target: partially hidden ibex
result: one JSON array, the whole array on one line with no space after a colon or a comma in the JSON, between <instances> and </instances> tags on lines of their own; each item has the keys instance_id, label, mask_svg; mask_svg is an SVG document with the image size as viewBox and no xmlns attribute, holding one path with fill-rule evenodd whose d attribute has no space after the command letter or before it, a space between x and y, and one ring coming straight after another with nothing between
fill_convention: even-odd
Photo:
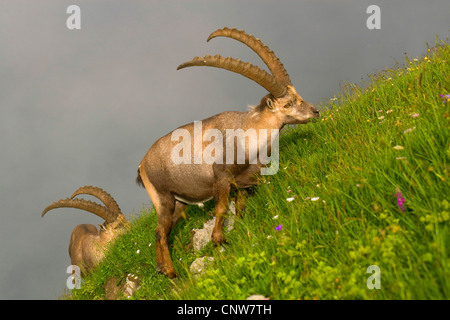
<instances>
[{"instance_id":1,"label":"partially hidden ibex","mask_svg":"<svg viewBox=\"0 0 450 320\"><path fill-rule=\"evenodd\" d=\"M200 148L191 140L189 162L173 163L173 151L179 141L171 136L174 131L159 139L152 145L139 165L136 182L146 189L152 201L158 217L156 232L156 254L157 270L171 277L177 276L170 257L168 239L170 232L184 212L186 205L202 203L212 198L216 202L214 211L216 219L211 238L216 245L224 242L223 228L224 216L227 211L228 200L231 189L238 189L238 207L243 203L241 189L250 187L257 184L257 176L264 164L260 161L252 162L246 136L236 136L236 143L230 147L229 140L223 140L223 157L213 163L200 162L195 158ZM273 52L257 38L237 29L222 28L213 32L206 41L221 36L227 37L240 41L255 51L267 66L271 74L249 63L245 63L237 59L214 56L197 57L180 65L177 69L195 66L206 66L226 69L251 79L266 89L270 93L261 99L260 104L252 108L247 112L224 112L201 121L201 134L211 129L218 130L224 138L229 130L249 130L277 132L286 124L305 124L311 119L320 117L320 111L302 98L291 83L289 76L283 65ZM224 158L228 151L236 151L237 145L245 146L245 162L237 162L235 153L234 161ZM262 145L270 155L273 137L269 134L258 141L258 155ZM196 132L195 122L177 128L194 136ZM203 152L208 144L204 137L199 144Z\"/></svg>"},{"instance_id":2,"label":"partially hidden ibex","mask_svg":"<svg viewBox=\"0 0 450 320\"><path fill-rule=\"evenodd\" d=\"M71 260L71 264L80 267L82 274L88 273L98 265L105 255L105 250L108 244L117 238L119 234L124 232L129 225L129 223L123 215L117 203L112 196L102 189L97 187L89 186L84 186L75 191L70 198L59 200L52 203L45 208L42 213L42 217L50 210L63 207L80 209L88 211L96 215L105 220L104 224L99 224L99 231L93 224L82 224L75 227L72 233L69 246L69 253ZM88 194L96 197L103 202L105 206L96 203L85 199L73 199L79 194Z\"/></svg>"}]
</instances>

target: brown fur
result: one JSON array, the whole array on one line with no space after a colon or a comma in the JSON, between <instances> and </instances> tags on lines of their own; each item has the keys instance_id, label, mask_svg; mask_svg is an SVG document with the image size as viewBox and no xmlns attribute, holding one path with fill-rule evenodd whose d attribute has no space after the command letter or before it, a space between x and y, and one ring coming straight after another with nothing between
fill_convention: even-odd
<instances>
[{"instance_id":1,"label":"brown fur","mask_svg":"<svg viewBox=\"0 0 450 320\"><path fill-rule=\"evenodd\" d=\"M71 259L71 264L80 267L81 274L85 274L96 267L104 257L108 244L115 240L119 234L125 231L129 224L121 212L119 207L113 197L102 189L97 187L85 186L80 188L69 198L53 202L44 209L42 213L42 217L49 211L53 209L65 207L81 209L86 210L104 219L106 221L99 226L99 231L93 224L82 224L75 227L71 235L69 247L69 255ZM106 206L82 199L73 199L80 194L89 194L96 197L102 201Z\"/></svg>"},{"instance_id":2,"label":"brown fur","mask_svg":"<svg viewBox=\"0 0 450 320\"><path fill-rule=\"evenodd\" d=\"M170 277L177 276L170 257L168 240L169 235L187 204L200 203L213 198L215 202L215 211L216 221L211 237L216 246L226 241L223 232L224 214L226 214L230 190L234 188L243 189L257 184L256 176L260 171L262 164L248 164L248 157L245 164L226 164L224 159L223 164L194 164L194 153L191 151L191 164L174 164L171 159L171 151L178 142L171 140L171 132L155 142L144 157L139 167L136 181L143 184L149 194L158 216L158 225L156 229L156 251L157 269ZM265 96L259 105L246 112L226 112L213 116L202 121L202 127L203 133L208 129L212 128L220 130L225 138L227 129L244 129L280 129L286 124L294 124L307 123L310 118L319 118L319 111L300 97L292 86L288 86L288 95L277 99L270 95ZM189 131L192 138L195 124L191 123L180 127ZM242 195L239 200L239 212L243 206ZM202 149L210 142L203 142ZM224 141L224 156L226 152L226 146Z\"/></svg>"},{"instance_id":3,"label":"brown fur","mask_svg":"<svg viewBox=\"0 0 450 320\"><path fill-rule=\"evenodd\" d=\"M71 264L79 266L82 274L87 274L101 262L105 255L108 244L115 240L119 234L124 232L125 227L128 223L123 219L119 219L111 223L99 225L99 231L93 224L82 224L75 227L72 233L69 246L69 255L71 259Z\"/></svg>"}]
</instances>

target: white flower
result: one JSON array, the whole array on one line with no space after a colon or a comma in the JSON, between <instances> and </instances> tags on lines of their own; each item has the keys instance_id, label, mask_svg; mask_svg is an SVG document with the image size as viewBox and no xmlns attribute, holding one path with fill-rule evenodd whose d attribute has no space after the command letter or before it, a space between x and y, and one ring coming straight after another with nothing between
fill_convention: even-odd
<instances>
[{"instance_id":1,"label":"white flower","mask_svg":"<svg viewBox=\"0 0 450 320\"><path fill-rule=\"evenodd\" d=\"M140 252L139 248L136 252L138 255Z\"/></svg>"},{"instance_id":2,"label":"white flower","mask_svg":"<svg viewBox=\"0 0 450 320\"><path fill-rule=\"evenodd\" d=\"M415 127L411 127L413 128L409 128L404 131L404 135L405 134L409 132L413 132L411 131L415 130Z\"/></svg>"},{"instance_id":3,"label":"white flower","mask_svg":"<svg viewBox=\"0 0 450 320\"><path fill-rule=\"evenodd\" d=\"M152 244L150 242L148 246L150 247Z\"/></svg>"},{"instance_id":4,"label":"white flower","mask_svg":"<svg viewBox=\"0 0 450 320\"><path fill-rule=\"evenodd\" d=\"M393 147L393 149L398 150L402 150L405 148L403 146L397 145Z\"/></svg>"},{"instance_id":5,"label":"white flower","mask_svg":"<svg viewBox=\"0 0 450 320\"><path fill-rule=\"evenodd\" d=\"M278 215L276 215L271 219L277 219L278 217Z\"/></svg>"},{"instance_id":6,"label":"white flower","mask_svg":"<svg viewBox=\"0 0 450 320\"><path fill-rule=\"evenodd\" d=\"M290 198L285 199L289 202L293 201L295 198L294 197L290 197Z\"/></svg>"},{"instance_id":7,"label":"white flower","mask_svg":"<svg viewBox=\"0 0 450 320\"><path fill-rule=\"evenodd\" d=\"M316 201L320 199L319 197L315 197L311 198L311 201Z\"/></svg>"}]
</instances>

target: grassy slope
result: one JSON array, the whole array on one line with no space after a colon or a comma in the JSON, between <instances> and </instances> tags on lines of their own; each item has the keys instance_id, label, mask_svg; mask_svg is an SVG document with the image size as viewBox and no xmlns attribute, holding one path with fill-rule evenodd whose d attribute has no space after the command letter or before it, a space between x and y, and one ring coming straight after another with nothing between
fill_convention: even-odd
<instances>
[{"instance_id":1,"label":"grassy slope","mask_svg":"<svg viewBox=\"0 0 450 320\"><path fill-rule=\"evenodd\" d=\"M155 271L155 240L156 214L144 208L133 222L133 229L115 243L105 261L68 299L104 299L103 285L110 276L122 281L130 271L142 279L141 288L135 294L135 299L243 299L252 294L261 294L274 299L450 299L449 250L450 246L449 219L450 146L449 141L450 101L444 102L440 95L450 94L450 45L442 44L429 50L426 58L407 60L406 66L395 70L387 70L370 77L370 82L365 89L355 85L346 85L337 97L322 104L330 109L319 122L286 129L280 141L280 170L276 175L263 177L247 202L246 211L228 235L228 243L222 251L210 244L195 256L191 246L192 228L201 228L204 221L211 218L213 203L207 203L204 209L190 206L187 220L181 221L172 233L172 256L180 277L173 282ZM213 255L216 262L202 278L194 279L188 272L189 265L197 256ZM381 290L369 290L365 284L370 275L365 270L372 265L380 266ZM397 191L404 197L403 212L397 203Z\"/></svg>"}]
</instances>

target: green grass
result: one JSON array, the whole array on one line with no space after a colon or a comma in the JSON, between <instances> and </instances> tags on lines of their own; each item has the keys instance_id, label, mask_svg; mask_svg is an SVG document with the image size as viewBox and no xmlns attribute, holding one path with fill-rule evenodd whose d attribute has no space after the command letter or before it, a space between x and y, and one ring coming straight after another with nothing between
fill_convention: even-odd
<instances>
[{"instance_id":1,"label":"green grass","mask_svg":"<svg viewBox=\"0 0 450 320\"><path fill-rule=\"evenodd\" d=\"M71 299L104 299L104 285L111 276L123 281L129 272L141 278L141 288L134 295L134 299L243 299L253 294L260 294L273 299L450 299L449 220L450 143L449 138L450 103L439 96L450 94L450 46L441 40L437 46L429 49L426 58L407 59L405 65L370 76L365 87L348 83L335 98L322 102L323 118L315 123L286 128L280 140L280 170L276 175L262 177L260 185L254 188L248 199L244 215L236 221L235 228L227 234L228 243L221 249L210 244L197 255L192 250L192 228L201 228L204 221L212 217L213 203L207 203L204 209L190 206L186 220L180 221L171 235L173 260L180 277L172 281L155 271L155 241L156 213L146 208L132 221L133 227L130 232L118 239L99 268L84 280L82 287L65 298ZM195 278L187 271L194 258L204 255L214 256L215 262L203 277ZM366 282L370 274L365 271L372 265L379 266L381 289L368 289ZM403 210L398 205L396 195L399 191L404 199Z\"/></svg>"}]
</instances>

